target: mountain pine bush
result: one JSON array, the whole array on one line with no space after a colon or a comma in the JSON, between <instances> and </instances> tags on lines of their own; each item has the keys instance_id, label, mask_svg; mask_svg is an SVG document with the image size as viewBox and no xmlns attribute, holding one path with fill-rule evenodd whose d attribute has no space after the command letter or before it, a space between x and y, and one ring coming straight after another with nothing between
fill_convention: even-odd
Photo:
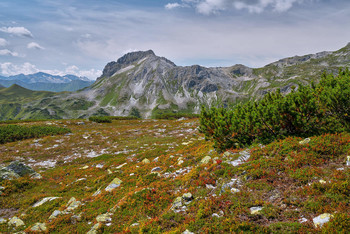
<instances>
[{"instance_id":1,"label":"mountain pine bush","mask_svg":"<svg viewBox=\"0 0 350 234\"><path fill-rule=\"evenodd\" d=\"M215 149L222 150L229 148L237 148L246 146L256 143L260 143L267 144L277 139L283 139L289 136L307 137L327 133L331 133L347 131L350 125L350 73L348 69L340 70L338 75L328 74L323 74L318 85L313 84L309 87L300 85L298 89L293 89L291 93L283 96L279 90L267 94L260 101L249 101L244 104L240 104L231 109L213 107L209 109L202 107L200 118L200 131L205 134L206 139L212 139L215 144Z\"/></svg>"}]
</instances>

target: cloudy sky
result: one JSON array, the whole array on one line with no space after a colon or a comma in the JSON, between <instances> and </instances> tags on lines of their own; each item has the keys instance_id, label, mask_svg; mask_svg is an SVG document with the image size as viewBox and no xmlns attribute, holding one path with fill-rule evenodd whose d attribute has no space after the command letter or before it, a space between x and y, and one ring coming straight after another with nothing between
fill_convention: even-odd
<instances>
[{"instance_id":1,"label":"cloudy sky","mask_svg":"<svg viewBox=\"0 0 350 234\"><path fill-rule=\"evenodd\" d=\"M74 74L94 79L98 77L106 63L116 60L127 52L152 49L157 55L165 57L179 65L230 66L238 63L253 67L259 67L285 57L339 49L350 42L350 0L345 0L0 0L0 75L7 76L21 73L28 74L42 71L54 74Z\"/></svg>"}]
</instances>

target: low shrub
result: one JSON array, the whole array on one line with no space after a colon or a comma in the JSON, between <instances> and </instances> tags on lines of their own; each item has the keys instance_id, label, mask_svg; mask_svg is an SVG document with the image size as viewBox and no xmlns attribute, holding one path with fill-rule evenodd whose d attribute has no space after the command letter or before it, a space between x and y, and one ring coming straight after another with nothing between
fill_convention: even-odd
<instances>
[{"instance_id":1,"label":"low shrub","mask_svg":"<svg viewBox=\"0 0 350 234\"><path fill-rule=\"evenodd\" d=\"M112 121L110 117L108 116L91 116L90 118L89 116L89 121L100 123L111 123Z\"/></svg>"},{"instance_id":2,"label":"low shrub","mask_svg":"<svg viewBox=\"0 0 350 234\"><path fill-rule=\"evenodd\" d=\"M64 128L52 126L31 126L31 127L15 125L6 125L4 126L0 126L0 144L3 144L9 142L13 142L26 139L33 138L41 137L51 135L57 135L69 133L72 131L68 128Z\"/></svg>"}]
</instances>

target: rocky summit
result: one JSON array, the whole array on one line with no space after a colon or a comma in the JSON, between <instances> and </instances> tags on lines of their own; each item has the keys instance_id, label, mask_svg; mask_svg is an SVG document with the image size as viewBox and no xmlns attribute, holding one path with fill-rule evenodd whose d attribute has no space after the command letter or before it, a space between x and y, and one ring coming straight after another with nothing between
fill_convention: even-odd
<instances>
[{"instance_id":1,"label":"rocky summit","mask_svg":"<svg viewBox=\"0 0 350 234\"><path fill-rule=\"evenodd\" d=\"M95 83L83 90L69 94L65 93L42 98L20 104L7 103L2 105L2 109L11 114L1 115L8 119L39 118L51 119L64 118L84 118L94 115L103 115L126 116L137 113L144 117L149 118L159 114L172 112L185 113L198 113L202 105L213 105L220 103L227 105L245 101L249 99L257 99L279 87L284 94L290 92L292 87L317 81L324 71L337 73L340 67L350 66L350 43L345 47L335 52L324 52L302 56L297 56L283 59L260 68L250 68L243 65L236 65L229 67L218 67L208 68L197 65L189 66L177 66L166 58L157 56L152 50L128 53L116 61L108 63L104 68L102 76L97 79Z\"/></svg>"}]
</instances>

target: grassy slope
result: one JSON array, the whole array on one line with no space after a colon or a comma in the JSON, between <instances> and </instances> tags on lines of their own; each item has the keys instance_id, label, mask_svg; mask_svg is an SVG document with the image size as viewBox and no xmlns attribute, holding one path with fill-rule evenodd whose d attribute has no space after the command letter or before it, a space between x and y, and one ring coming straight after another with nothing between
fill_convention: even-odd
<instances>
[{"instance_id":1,"label":"grassy slope","mask_svg":"<svg viewBox=\"0 0 350 234\"><path fill-rule=\"evenodd\" d=\"M42 99L42 98L54 95L55 93L44 91L34 91L27 89L24 88L18 85L15 84L11 86L0 90L0 104L16 103L20 104L23 103L27 103L31 101Z\"/></svg>"},{"instance_id":2,"label":"grassy slope","mask_svg":"<svg viewBox=\"0 0 350 234\"><path fill-rule=\"evenodd\" d=\"M238 155L234 153L228 156L219 155L212 151L212 143L204 141L202 136L194 129L199 125L197 120L174 121L162 120L145 120L115 121L109 124L100 124L88 122L84 125L77 125L77 121L65 120L41 123L69 127L74 135L45 137L38 141L28 140L0 145L0 163L7 163L16 158L20 158L33 164L35 169L42 174L43 179L35 180L24 178L14 181L2 181L0 185L5 187L4 193L0 198L0 216L7 218L16 214L24 221L28 230L35 222L46 222L50 233L85 233L97 222L95 218L99 215L111 211L111 226L101 225L99 231L107 233L124 232L163 232L180 233L187 229L194 232L238 232L243 231L264 232L322 232L313 226L311 219L325 212L335 214L335 218L322 228L324 232L335 232L332 228L336 227L341 230L348 230L350 221L349 193L350 168L344 165L346 156L350 153L350 134L330 135L311 138L310 144L300 145L298 138L289 138L283 141L273 143L263 148L257 147L251 149L251 159L245 164L235 167L224 161L237 159ZM55 209L64 210L70 197L74 197L84 204L69 214L63 215L48 223L48 218ZM170 209L175 198L187 192L191 192L194 198L185 211L175 213ZM222 185L236 178L240 182L235 186L240 192L220 192ZM120 187L108 193L103 190L116 177L123 181ZM36 202L48 196L61 197L36 208L31 207ZM207 155L218 158L215 163L200 165L201 159ZM252 215L248 209L253 206L265 207L258 215ZM56 161L56 167L51 169L36 163ZM0 232L10 232L15 231L6 224L0 224ZM149 172L157 166L161 168L160 177ZM81 220L77 222L72 221L72 214L81 215ZM96 197L91 195L102 187L102 193ZM152 163L144 165L141 161L147 157ZM300 224L298 220L304 216L308 221ZM212 217L213 213L224 215L221 217ZM178 165L179 157L183 158L183 164ZM93 154L100 155L94 158L86 157ZM182 169L182 174L173 172ZM322 178L326 183L319 183ZM173 173L169 176L165 173Z\"/></svg>"}]
</instances>

